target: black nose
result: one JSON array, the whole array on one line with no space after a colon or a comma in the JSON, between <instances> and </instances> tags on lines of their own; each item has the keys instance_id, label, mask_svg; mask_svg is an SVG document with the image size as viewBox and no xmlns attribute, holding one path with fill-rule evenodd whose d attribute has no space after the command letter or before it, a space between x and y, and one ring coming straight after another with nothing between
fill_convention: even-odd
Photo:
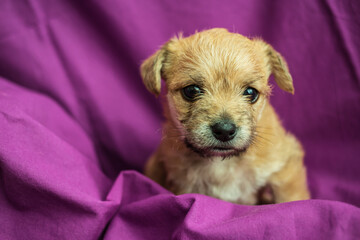
<instances>
[{"instance_id":1,"label":"black nose","mask_svg":"<svg viewBox=\"0 0 360 240\"><path fill-rule=\"evenodd\" d=\"M220 121L211 126L212 133L215 138L223 142L229 141L233 139L235 137L237 129L235 125L232 122L228 121Z\"/></svg>"}]
</instances>

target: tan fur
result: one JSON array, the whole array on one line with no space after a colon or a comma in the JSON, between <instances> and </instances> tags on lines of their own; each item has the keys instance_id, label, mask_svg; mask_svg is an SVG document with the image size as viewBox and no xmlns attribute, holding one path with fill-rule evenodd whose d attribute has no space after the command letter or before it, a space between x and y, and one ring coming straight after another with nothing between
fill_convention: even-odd
<instances>
[{"instance_id":1,"label":"tan fur","mask_svg":"<svg viewBox=\"0 0 360 240\"><path fill-rule=\"evenodd\" d=\"M148 90L156 95L160 94L161 78L165 80L167 87L167 97L164 107L166 119L161 144L145 166L145 174L176 194L191 193L201 193L231 202L246 204L257 204L257 192L266 185L270 185L273 190L276 202L281 202L305 199L310 197L306 182L306 173L303 164L304 153L300 144L294 136L284 130L268 99L271 91L268 80L273 73L276 83L284 90L293 94L294 89L287 65L283 57L269 45L259 39L252 40L238 34L230 33L224 29L212 29L198 33L186 38L173 38L142 64L141 71L144 83ZM226 157L199 154L186 146L185 139L197 148L201 149L218 144L211 136L209 125L224 116L234 121L239 128L238 135L230 142L234 148L247 150L237 155ZM203 95L193 102L185 101L181 93L181 89L194 83L202 87ZM242 94L245 88L250 86L260 91L259 99L253 104Z\"/></svg>"}]
</instances>

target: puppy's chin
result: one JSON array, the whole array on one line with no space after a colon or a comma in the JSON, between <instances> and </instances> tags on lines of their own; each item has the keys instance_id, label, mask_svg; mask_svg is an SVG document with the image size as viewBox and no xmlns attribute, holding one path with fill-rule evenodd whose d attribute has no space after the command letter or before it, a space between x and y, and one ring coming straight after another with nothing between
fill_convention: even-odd
<instances>
[{"instance_id":1,"label":"puppy's chin","mask_svg":"<svg viewBox=\"0 0 360 240\"><path fill-rule=\"evenodd\" d=\"M193 144L187 139L185 137L185 142L186 146L194 152L205 158L218 157L222 157L223 159L228 158L235 156L239 156L239 155L247 150L247 147L240 148L230 147L215 147L217 146L211 147L198 147Z\"/></svg>"}]
</instances>

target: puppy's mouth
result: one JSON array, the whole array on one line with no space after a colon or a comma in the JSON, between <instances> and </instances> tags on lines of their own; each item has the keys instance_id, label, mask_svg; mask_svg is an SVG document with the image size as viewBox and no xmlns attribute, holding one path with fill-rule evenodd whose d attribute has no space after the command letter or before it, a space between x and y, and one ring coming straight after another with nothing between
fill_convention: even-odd
<instances>
[{"instance_id":1,"label":"puppy's mouth","mask_svg":"<svg viewBox=\"0 0 360 240\"><path fill-rule=\"evenodd\" d=\"M212 147L198 147L191 143L186 139L185 138L185 143L188 148L197 153L203 157L221 157L225 158L235 156L237 156L246 151L247 147L240 148L230 147L220 147L216 146Z\"/></svg>"},{"instance_id":2,"label":"puppy's mouth","mask_svg":"<svg viewBox=\"0 0 360 240\"><path fill-rule=\"evenodd\" d=\"M240 154L240 153L245 151L247 149L228 148L218 147L215 147L211 148L207 148L204 155L211 156L227 157L236 156Z\"/></svg>"}]
</instances>

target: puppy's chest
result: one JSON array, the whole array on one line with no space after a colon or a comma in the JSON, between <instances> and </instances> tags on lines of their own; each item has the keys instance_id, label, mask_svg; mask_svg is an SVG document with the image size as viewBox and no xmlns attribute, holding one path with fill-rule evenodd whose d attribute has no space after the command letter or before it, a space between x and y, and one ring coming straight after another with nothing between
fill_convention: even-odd
<instances>
[{"instance_id":1,"label":"puppy's chest","mask_svg":"<svg viewBox=\"0 0 360 240\"><path fill-rule=\"evenodd\" d=\"M241 163L228 160L221 161L220 159L215 159L217 160L207 162L191 164L192 163L181 165L183 166L176 170L174 169L170 170L168 177L175 192L182 193L199 193L211 196L228 201L245 204L256 204L257 183L256 175L255 173L246 162Z\"/></svg>"}]
</instances>

